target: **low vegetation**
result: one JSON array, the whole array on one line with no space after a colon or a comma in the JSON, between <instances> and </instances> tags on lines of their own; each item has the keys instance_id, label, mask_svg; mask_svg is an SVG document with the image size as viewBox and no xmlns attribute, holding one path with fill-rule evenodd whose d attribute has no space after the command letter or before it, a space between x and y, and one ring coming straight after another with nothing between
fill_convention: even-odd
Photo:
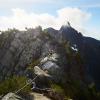
<instances>
[{"instance_id":1,"label":"low vegetation","mask_svg":"<svg viewBox=\"0 0 100 100\"><path fill-rule=\"evenodd\" d=\"M20 76L21 77L17 76L14 76L10 78L1 82L0 83L0 95L3 95L10 92L15 92L21 88L26 84L26 79L27 81L26 77ZM31 91L30 86L25 87L22 91L21 89L21 92L27 92Z\"/></svg>"}]
</instances>

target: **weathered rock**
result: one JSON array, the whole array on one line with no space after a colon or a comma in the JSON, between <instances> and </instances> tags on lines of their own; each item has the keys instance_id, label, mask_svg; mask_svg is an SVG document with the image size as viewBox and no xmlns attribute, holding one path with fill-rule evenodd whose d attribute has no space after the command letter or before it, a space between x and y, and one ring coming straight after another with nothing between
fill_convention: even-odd
<instances>
[{"instance_id":1,"label":"weathered rock","mask_svg":"<svg viewBox=\"0 0 100 100\"><path fill-rule=\"evenodd\" d=\"M60 30L56 30L51 28L45 29L47 30L42 31L41 27L39 27L35 29L27 29L26 31L22 31L10 30L0 35L0 81L6 79L11 76L15 75L20 76L24 76L28 74L32 79L34 76L34 71L33 73L34 66L38 66L40 68L35 68L35 70L38 70L37 74L40 74L39 71L44 70L49 73L47 74L42 71L42 74L48 75L52 76L52 80L56 83L66 87L70 87L72 89L70 84L74 85L78 85L77 84L76 80L78 80L78 84L84 88L90 82L87 78L87 75L91 77L92 81L97 83L98 85L100 82L99 74L100 70L99 66L100 64L99 60L100 58L100 52L99 54L100 48L100 41L95 40L91 38L84 37L81 33L79 33L68 24L67 26L62 26ZM36 83L43 83L38 85L41 89L41 86L45 87L45 79L44 79L40 77L40 80ZM89 72L88 74L86 73ZM76 87L75 88L77 91Z\"/></svg>"},{"instance_id":2,"label":"weathered rock","mask_svg":"<svg viewBox=\"0 0 100 100\"><path fill-rule=\"evenodd\" d=\"M51 77L51 76L41 69L37 66L35 66L34 69L34 73L39 76L42 76Z\"/></svg>"},{"instance_id":3,"label":"weathered rock","mask_svg":"<svg viewBox=\"0 0 100 100\"><path fill-rule=\"evenodd\" d=\"M4 96L1 100L25 100L23 99L19 96L13 93L8 93L8 94Z\"/></svg>"},{"instance_id":4,"label":"weathered rock","mask_svg":"<svg viewBox=\"0 0 100 100\"><path fill-rule=\"evenodd\" d=\"M23 98L13 93L9 93L2 98L1 100L52 100L42 94L37 93L33 92L34 93L31 93L27 96L23 96Z\"/></svg>"},{"instance_id":5,"label":"weathered rock","mask_svg":"<svg viewBox=\"0 0 100 100\"><path fill-rule=\"evenodd\" d=\"M51 100L51 99L47 97L42 94L36 93L35 92L30 94L34 96L34 100Z\"/></svg>"}]
</instances>

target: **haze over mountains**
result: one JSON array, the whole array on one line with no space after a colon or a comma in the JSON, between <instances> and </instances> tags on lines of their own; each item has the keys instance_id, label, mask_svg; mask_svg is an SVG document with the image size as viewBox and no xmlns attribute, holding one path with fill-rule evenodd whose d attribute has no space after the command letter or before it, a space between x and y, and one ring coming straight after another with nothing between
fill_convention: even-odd
<instances>
[{"instance_id":1,"label":"haze over mountains","mask_svg":"<svg viewBox=\"0 0 100 100\"><path fill-rule=\"evenodd\" d=\"M30 28L25 30L26 31L20 31L15 29L2 32L2 34L0 34L0 81L2 82L12 77L13 76L22 76L30 78L34 78L34 72L33 70L34 66L37 66L43 70L46 70L52 78L49 79L52 81L56 84L61 86L68 97L69 96L76 100L99 100L97 96L97 95L90 93L90 90L88 90L88 86L92 84L94 85L99 92L100 90L100 79L99 75L100 71L100 41L92 38L83 36L82 33L79 32L72 27L71 26L69 22L68 21L67 25L62 25L62 26L59 31L52 28L48 28L43 30L40 26L34 29ZM36 82L37 86L37 87L42 88L47 87L51 88L49 83L49 86L48 84L48 80L44 81L45 78L38 78ZM81 90L82 92L83 90L82 94L79 94ZM62 100L64 99L59 99Z\"/></svg>"}]
</instances>

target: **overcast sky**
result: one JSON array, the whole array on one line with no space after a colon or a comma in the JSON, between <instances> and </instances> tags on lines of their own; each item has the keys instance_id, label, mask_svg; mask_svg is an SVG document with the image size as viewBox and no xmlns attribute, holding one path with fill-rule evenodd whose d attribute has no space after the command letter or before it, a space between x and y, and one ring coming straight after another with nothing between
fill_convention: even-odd
<instances>
[{"instance_id":1,"label":"overcast sky","mask_svg":"<svg viewBox=\"0 0 100 100\"><path fill-rule=\"evenodd\" d=\"M100 19L99 21L100 15L100 0L0 0L0 30L5 30L9 28L13 28L13 27L17 28L21 30L25 29L25 27L35 27L39 25L43 26L43 28L52 27L56 28L54 29L58 29L60 28L62 24L64 24L68 21L69 21L72 27L73 27L84 34L84 35L93 37L100 40Z\"/></svg>"}]
</instances>

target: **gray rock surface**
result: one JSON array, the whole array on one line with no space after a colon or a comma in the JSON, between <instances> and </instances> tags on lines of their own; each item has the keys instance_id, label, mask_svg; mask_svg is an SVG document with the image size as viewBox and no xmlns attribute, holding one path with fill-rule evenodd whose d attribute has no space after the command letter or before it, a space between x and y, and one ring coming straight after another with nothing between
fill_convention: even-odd
<instances>
[{"instance_id":1,"label":"gray rock surface","mask_svg":"<svg viewBox=\"0 0 100 100\"><path fill-rule=\"evenodd\" d=\"M27 76L29 73L27 69L30 64L32 65L31 68L32 68L35 66L39 66L41 69L46 70L47 70L49 74L53 76L54 80L58 82L62 82L62 80L65 80L65 76L68 77L70 76L73 79L78 80L82 80L82 82L85 78L85 74L84 76L86 70L84 70L85 66L80 59L84 56L85 57L82 52L80 54L80 50L82 49L80 46L82 42L83 44L83 36L70 26L70 28L67 24L67 26L62 26L60 30L56 30L52 28L47 28L46 30L42 30L41 26L34 29L26 29L26 31L10 30L7 31L2 33L0 36L0 79L1 80L7 79L6 78L14 75L23 76ZM71 48L74 44L77 45L77 52ZM32 69L30 72L32 73ZM81 58L80 56L81 54Z\"/></svg>"},{"instance_id":2,"label":"gray rock surface","mask_svg":"<svg viewBox=\"0 0 100 100\"><path fill-rule=\"evenodd\" d=\"M26 100L24 99L23 99L19 96L13 93L8 93L8 94L4 96L1 100Z\"/></svg>"},{"instance_id":3,"label":"gray rock surface","mask_svg":"<svg viewBox=\"0 0 100 100\"><path fill-rule=\"evenodd\" d=\"M37 92L33 92L29 94L31 95L27 98L23 98L13 93L9 93L4 96L1 100L52 100L42 94L36 93Z\"/></svg>"}]
</instances>

